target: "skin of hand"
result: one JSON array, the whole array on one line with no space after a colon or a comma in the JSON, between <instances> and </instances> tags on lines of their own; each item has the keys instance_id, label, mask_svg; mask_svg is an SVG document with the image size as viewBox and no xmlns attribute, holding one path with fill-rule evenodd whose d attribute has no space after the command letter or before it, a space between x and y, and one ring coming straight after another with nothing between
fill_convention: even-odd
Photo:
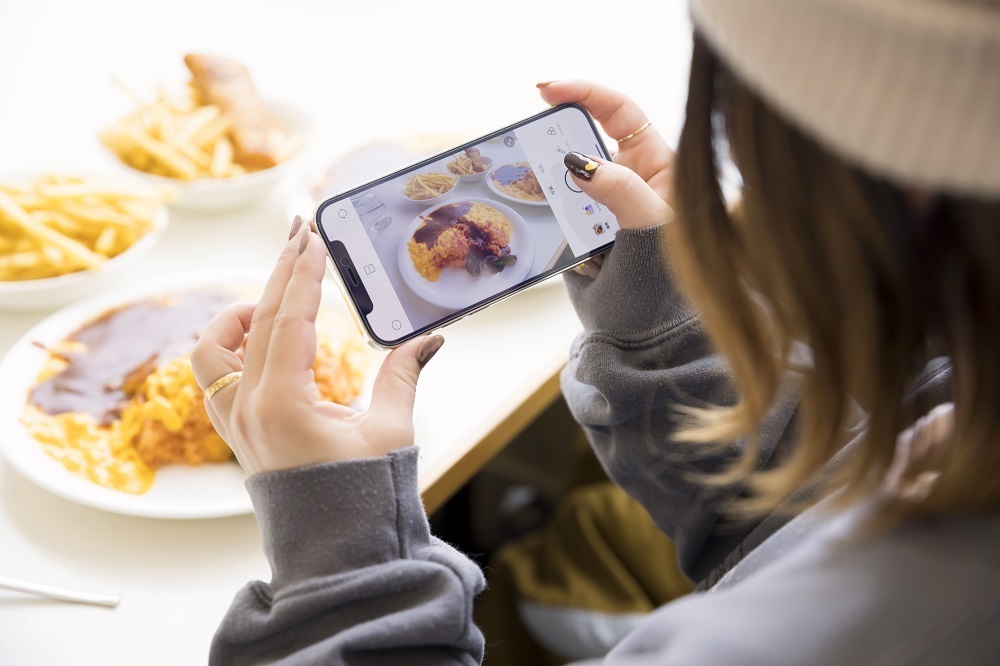
<instances>
[{"instance_id":1,"label":"skin of hand","mask_svg":"<svg viewBox=\"0 0 1000 666\"><path fill-rule=\"evenodd\" d=\"M655 126L651 126L620 145L614 162L588 156L600 165L588 181L572 175L577 186L589 196L607 207L615 215L622 229L639 229L658 225L674 217L672 198L674 154ZM569 80L542 83L537 86L544 101L551 105L573 102L582 104L610 137L624 137L642 127L647 121L646 116L636 103L621 93L587 81Z\"/></svg>"},{"instance_id":2,"label":"skin of hand","mask_svg":"<svg viewBox=\"0 0 1000 666\"><path fill-rule=\"evenodd\" d=\"M441 336L416 338L388 354L375 380L371 407L364 412L320 399L313 377L317 337L315 323L320 303L326 251L319 236L297 218L289 240L280 255L259 303L235 304L223 310L205 328L191 356L196 379L203 390L228 372L243 371L242 379L222 389L204 403L212 422L248 475L326 462L380 456L413 443L412 411L418 376L422 368L444 343Z\"/></svg>"}]
</instances>

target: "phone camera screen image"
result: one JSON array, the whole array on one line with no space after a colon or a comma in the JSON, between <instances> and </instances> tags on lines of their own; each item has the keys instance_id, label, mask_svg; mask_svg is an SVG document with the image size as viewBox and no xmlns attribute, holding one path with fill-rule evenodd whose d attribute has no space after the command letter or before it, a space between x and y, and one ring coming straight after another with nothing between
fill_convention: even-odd
<instances>
[{"instance_id":1,"label":"phone camera screen image","mask_svg":"<svg viewBox=\"0 0 1000 666\"><path fill-rule=\"evenodd\" d=\"M446 323L610 247L619 225L608 209L581 192L563 163L567 151L609 157L589 117L579 106L561 106L466 146L323 202L316 216L335 263L374 341L387 346Z\"/></svg>"}]
</instances>

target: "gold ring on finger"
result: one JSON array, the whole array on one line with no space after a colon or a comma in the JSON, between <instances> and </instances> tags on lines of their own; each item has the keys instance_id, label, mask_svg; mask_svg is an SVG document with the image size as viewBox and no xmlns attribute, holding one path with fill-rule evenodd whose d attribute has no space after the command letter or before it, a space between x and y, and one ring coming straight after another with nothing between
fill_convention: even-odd
<instances>
[{"instance_id":1,"label":"gold ring on finger","mask_svg":"<svg viewBox=\"0 0 1000 666\"><path fill-rule=\"evenodd\" d=\"M622 138L616 140L619 144L626 141L631 139L643 132L651 126L651 121L648 121L636 130Z\"/></svg>"},{"instance_id":2,"label":"gold ring on finger","mask_svg":"<svg viewBox=\"0 0 1000 666\"><path fill-rule=\"evenodd\" d=\"M210 399L218 392L224 388L238 381L242 376L242 371L234 371L223 376L216 380L205 389L205 398Z\"/></svg>"}]
</instances>

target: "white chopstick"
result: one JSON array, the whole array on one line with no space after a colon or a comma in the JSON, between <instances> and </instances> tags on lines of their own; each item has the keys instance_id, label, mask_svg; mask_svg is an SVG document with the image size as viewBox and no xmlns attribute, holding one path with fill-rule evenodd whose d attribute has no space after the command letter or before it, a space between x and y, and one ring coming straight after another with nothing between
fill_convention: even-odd
<instances>
[{"instance_id":1,"label":"white chopstick","mask_svg":"<svg viewBox=\"0 0 1000 666\"><path fill-rule=\"evenodd\" d=\"M92 593L3 576L0 576L0 588L56 600L102 606L113 608L120 603L119 595Z\"/></svg>"}]
</instances>

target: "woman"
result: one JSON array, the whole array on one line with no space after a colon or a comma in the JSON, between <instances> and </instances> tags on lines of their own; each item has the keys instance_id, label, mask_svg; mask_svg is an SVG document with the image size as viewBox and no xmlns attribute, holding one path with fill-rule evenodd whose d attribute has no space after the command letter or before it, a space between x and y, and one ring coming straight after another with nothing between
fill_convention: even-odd
<instances>
[{"instance_id":1,"label":"woman","mask_svg":"<svg viewBox=\"0 0 1000 666\"><path fill-rule=\"evenodd\" d=\"M578 81L539 84L547 103L581 101L621 145L616 164L602 162L579 187L614 211L623 228L602 267L567 279L584 327L563 377L565 395L612 478L642 503L677 545L681 566L705 590L657 610L606 657L608 664L805 664L994 663L1000 651L1000 513L1000 139L992 124L1000 115L1000 2L986 0L691 0L696 32L686 121L676 159L635 103L614 92ZM317 401L310 374L325 249L305 227L295 228L259 304L230 307L206 330L193 359L214 422L244 466L273 574L271 584L252 583L238 594L212 645L215 663L475 663L483 657L483 637L471 622L471 603L484 584L477 566L429 534L417 491L410 409L420 369L442 345L440 336L413 341L391 354L378 377L372 409L362 414ZM718 172L729 153L742 178L740 205L727 207ZM241 380L217 391L217 379L241 369ZM248 331L245 360L235 353Z\"/></svg>"}]
</instances>

